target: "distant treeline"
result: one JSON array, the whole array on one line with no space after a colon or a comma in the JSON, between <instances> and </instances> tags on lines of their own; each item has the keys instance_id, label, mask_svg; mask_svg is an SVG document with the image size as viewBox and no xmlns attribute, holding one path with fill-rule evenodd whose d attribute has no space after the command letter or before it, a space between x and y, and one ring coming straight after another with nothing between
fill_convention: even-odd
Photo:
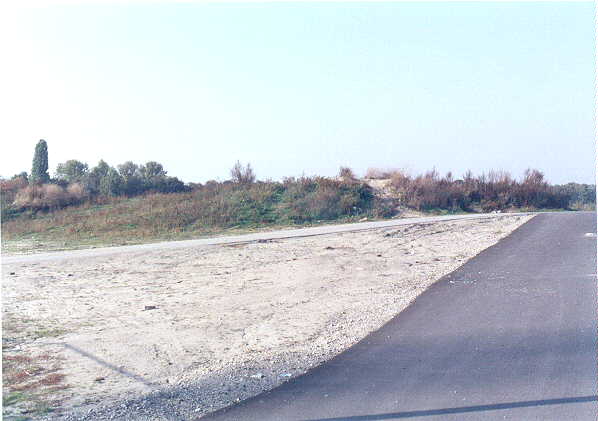
<instances>
[{"instance_id":1,"label":"distant treeline","mask_svg":"<svg viewBox=\"0 0 598 421\"><path fill-rule=\"evenodd\" d=\"M198 223L212 226L227 227L246 224L295 223L363 216L391 217L406 209L448 212L483 212L522 209L595 209L596 192L595 185L572 183L564 185L550 185L539 170L528 169L519 181L505 171L492 171L475 177L470 171L457 179L450 173L442 176L435 170L414 177L402 171L368 170L364 180L358 179L350 168L341 168L338 177L311 177L287 178L280 182L270 181L257 181L251 165L243 166L238 161L231 170L230 181L185 184L177 178L169 176L160 163L152 161L139 165L129 161L113 167L102 160L92 169L82 161L70 160L58 165L52 178L48 173L47 144L42 139L36 147L31 174L22 173L0 181L0 194L3 219L29 212L52 211L75 205L113 203L136 196L153 197L152 202L165 213L166 221L180 228ZM383 179L383 183L372 188L374 179Z\"/></svg>"},{"instance_id":2,"label":"distant treeline","mask_svg":"<svg viewBox=\"0 0 598 421\"><path fill-rule=\"evenodd\" d=\"M39 210L51 210L80 203L87 200L95 200L112 196L124 196L131 197L141 195L149 192L160 193L173 193L190 191L191 187L187 185L177 178L169 176L160 163L151 161L141 165L128 161L114 168L102 160L94 167L90 169L87 164L76 160L70 160L58 165L54 177L48 177L46 182L33 182L31 176L24 172L14 176L9 180L0 180L0 187L2 194L2 206L3 212L10 204L14 210L24 209Z\"/></svg>"}]
</instances>

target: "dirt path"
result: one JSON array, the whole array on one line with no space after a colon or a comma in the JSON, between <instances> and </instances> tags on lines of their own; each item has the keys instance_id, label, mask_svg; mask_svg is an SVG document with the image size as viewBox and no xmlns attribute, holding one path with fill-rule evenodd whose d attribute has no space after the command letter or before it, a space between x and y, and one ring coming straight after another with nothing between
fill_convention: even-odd
<instances>
[{"instance_id":1,"label":"dirt path","mask_svg":"<svg viewBox=\"0 0 598 421\"><path fill-rule=\"evenodd\" d=\"M271 231L265 231L249 234L214 237L191 240L170 241L123 246L117 246L36 253L31 253L31 244L26 247L27 252L14 254L4 253L2 257L3 264L50 261L87 257L87 258L141 251L148 251L165 250L214 245L252 242L264 240L295 238L323 235L346 232L352 232L417 224L456 220L496 218L498 214L467 214L463 215L453 215L426 217L405 218L388 220L319 226L304 228L294 228ZM530 213L513 213L502 215L517 216L533 215Z\"/></svg>"}]
</instances>

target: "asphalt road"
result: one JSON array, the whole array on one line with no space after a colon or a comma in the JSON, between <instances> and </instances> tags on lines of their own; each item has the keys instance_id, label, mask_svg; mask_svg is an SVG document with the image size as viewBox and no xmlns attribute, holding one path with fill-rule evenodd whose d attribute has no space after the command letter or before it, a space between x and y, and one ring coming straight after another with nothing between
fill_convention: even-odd
<instances>
[{"instance_id":1,"label":"asphalt road","mask_svg":"<svg viewBox=\"0 0 598 421\"><path fill-rule=\"evenodd\" d=\"M163 250L192 247L209 246L224 244L252 242L264 240L305 237L345 232L352 232L420 223L427 223L463 219L469 219L492 218L511 215L525 215L529 213L512 213L508 214L471 214L399 219L356 223L318 226L314 227L268 231L232 236L226 236L189 240L152 243L136 245L107 247L77 250L71 250L23 255L2 255L2 264L23 263L32 263L77 258L85 258L133 252Z\"/></svg>"},{"instance_id":2,"label":"asphalt road","mask_svg":"<svg viewBox=\"0 0 598 421\"><path fill-rule=\"evenodd\" d=\"M265 421L308 420L312 421L415 420L596 420L598 411L597 395L597 328L596 237L586 233L596 233L596 213L539 214L507 238L482 253L426 291L407 309L380 329L332 360L273 390L201 419L213 421Z\"/></svg>"}]
</instances>

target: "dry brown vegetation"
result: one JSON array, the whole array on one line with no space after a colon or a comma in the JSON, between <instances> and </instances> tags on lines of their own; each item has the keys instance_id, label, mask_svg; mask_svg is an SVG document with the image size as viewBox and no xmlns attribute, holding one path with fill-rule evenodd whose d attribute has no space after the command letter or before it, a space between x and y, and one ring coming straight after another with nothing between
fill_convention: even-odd
<instances>
[{"instance_id":1,"label":"dry brown vegetation","mask_svg":"<svg viewBox=\"0 0 598 421\"><path fill-rule=\"evenodd\" d=\"M420 210L445 209L456 211L479 211L488 212L497 210L516 209L565 209L569 207L570 197L560 189L551 185L544 179L544 175L538 170L528 169L524 174L523 178L519 181L513 178L507 171L491 171L475 177L471 172L466 173L462 179L455 179L450 171L443 177L435 170L429 171L424 174L412 176L402 171L393 171L390 177L390 184L400 205Z\"/></svg>"},{"instance_id":2,"label":"dry brown vegetation","mask_svg":"<svg viewBox=\"0 0 598 421\"><path fill-rule=\"evenodd\" d=\"M435 170L414 176L400 170L368 170L368 177L380 179L375 183L384 184L384 192L371 187L366 180L359 180L350 168L342 167L337 178L317 177L286 178L282 182L256 181L252 168L239 163L233 168L231 181L189 185L184 193L147 193L136 197L91 195L79 182L63 187L55 184L27 185L20 179L1 182L3 202L2 232L4 240L14 243L20 240L61 242L55 246L61 248L68 245L121 244L163 239L190 238L227 231L317 223L325 221L349 221L364 218L382 218L395 216L408 209L436 213L479 212L518 210L592 208L595 202L595 186L573 184L554 186L549 184L539 170L528 170L519 181L505 171L493 171L477 176L469 172L458 180L450 173L442 176Z\"/></svg>"},{"instance_id":3,"label":"dry brown vegetation","mask_svg":"<svg viewBox=\"0 0 598 421\"><path fill-rule=\"evenodd\" d=\"M80 203L89 196L82 185L78 183L74 183L64 187L56 184L28 185L17 192L13 204L19 208L27 208L51 210L62 208L66 206Z\"/></svg>"}]
</instances>

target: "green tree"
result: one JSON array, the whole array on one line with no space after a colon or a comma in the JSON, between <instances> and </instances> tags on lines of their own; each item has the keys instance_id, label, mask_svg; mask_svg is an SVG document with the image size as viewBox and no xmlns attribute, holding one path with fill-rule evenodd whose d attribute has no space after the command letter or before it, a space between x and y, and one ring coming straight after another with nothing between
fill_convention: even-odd
<instances>
[{"instance_id":1,"label":"green tree","mask_svg":"<svg viewBox=\"0 0 598 421\"><path fill-rule=\"evenodd\" d=\"M139 166L139 172L141 176L143 183L143 191L160 191L160 187L163 183L166 178L166 172L161 164L157 162L153 161L149 161L144 165Z\"/></svg>"},{"instance_id":2,"label":"green tree","mask_svg":"<svg viewBox=\"0 0 598 421\"><path fill-rule=\"evenodd\" d=\"M110 167L105 174L101 179L99 189L101 194L107 196L114 196L122 194L123 186L123 179L119 173L114 168Z\"/></svg>"},{"instance_id":3,"label":"green tree","mask_svg":"<svg viewBox=\"0 0 598 421\"><path fill-rule=\"evenodd\" d=\"M48 172L48 155L47 144L45 140L41 139L36 146L32 165L32 169L31 173L30 182L35 183L41 183L48 182L50 178Z\"/></svg>"},{"instance_id":4,"label":"green tree","mask_svg":"<svg viewBox=\"0 0 598 421\"><path fill-rule=\"evenodd\" d=\"M85 183L86 187L91 194L100 194L100 185L101 181L108 173L111 167L104 161L100 160L97 166L94 167L90 170L85 178Z\"/></svg>"},{"instance_id":5,"label":"green tree","mask_svg":"<svg viewBox=\"0 0 598 421\"><path fill-rule=\"evenodd\" d=\"M126 195L131 196L143 193L144 189L144 185L140 171L139 166L135 164L131 161L128 161L118 166L118 170L123 179L123 191Z\"/></svg>"},{"instance_id":6,"label":"green tree","mask_svg":"<svg viewBox=\"0 0 598 421\"><path fill-rule=\"evenodd\" d=\"M125 163L118 165L118 170L121 176L126 179L129 178L136 176L139 176L139 166L134 163L131 161L126 161Z\"/></svg>"},{"instance_id":7,"label":"green tree","mask_svg":"<svg viewBox=\"0 0 598 421\"><path fill-rule=\"evenodd\" d=\"M55 175L57 179L67 181L65 182L71 183L80 182L84 180L88 171L88 165L84 163L77 160L69 160L64 163L58 164Z\"/></svg>"},{"instance_id":8,"label":"green tree","mask_svg":"<svg viewBox=\"0 0 598 421\"><path fill-rule=\"evenodd\" d=\"M162 164L154 161L150 161L143 165L139 169L143 179L146 184L151 185L155 183L166 176L166 172L163 168Z\"/></svg>"}]
</instances>

